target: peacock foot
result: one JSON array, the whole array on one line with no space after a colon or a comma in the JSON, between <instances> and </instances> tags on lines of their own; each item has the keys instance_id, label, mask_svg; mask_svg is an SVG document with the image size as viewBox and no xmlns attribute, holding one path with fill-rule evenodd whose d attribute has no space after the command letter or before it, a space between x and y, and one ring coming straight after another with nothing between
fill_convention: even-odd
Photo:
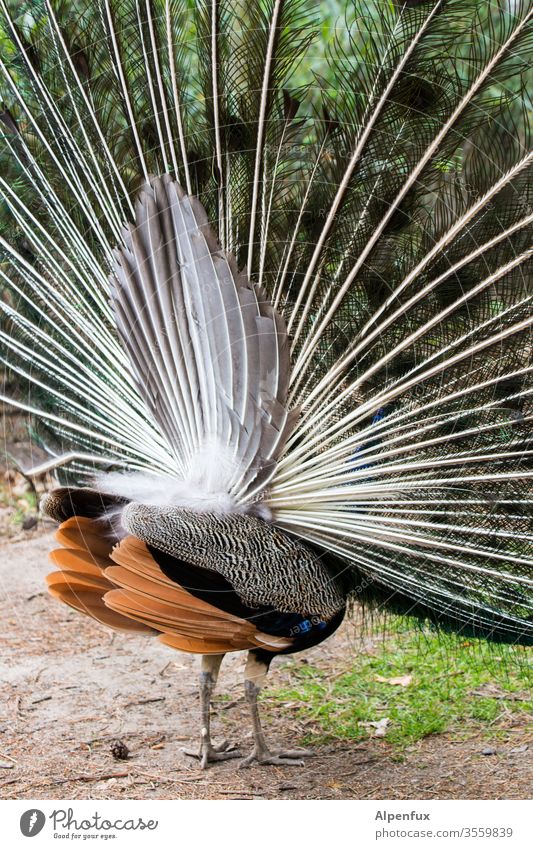
<instances>
[{"instance_id":1,"label":"peacock foot","mask_svg":"<svg viewBox=\"0 0 533 849\"><path fill-rule=\"evenodd\" d=\"M213 745L210 738L205 729L202 729L202 733L200 747L198 751L184 749L180 750L186 755L200 760L200 769L206 769L209 763L217 762L239 757L242 755L237 748L231 748L231 744L226 740L217 746Z\"/></svg>"},{"instance_id":2,"label":"peacock foot","mask_svg":"<svg viewBox=\"0 0 533 849\"><path fill-rule=\"evenodd\" d=\"M250 766L255 762L262 765L297 766L305 766L303 758L312 756L313 753L304 749L295 749L291 750L279 749L269 749L265 746L261 746L256 743L251 754L243 759L238 768L246 768Z\"/></svg>"}]
</instances>

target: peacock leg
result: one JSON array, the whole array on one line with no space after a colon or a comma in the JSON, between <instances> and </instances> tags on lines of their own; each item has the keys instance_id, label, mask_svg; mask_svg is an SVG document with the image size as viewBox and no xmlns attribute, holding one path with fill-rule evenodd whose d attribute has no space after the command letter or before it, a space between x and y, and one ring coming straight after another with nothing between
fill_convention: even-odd
<instances>
[{"instance_id":1,"label":"peacock leg","mask_svg":"<svg viewBox=\"0 0 533 849\"><path fill-rule=\"evenodd\" d=\"M212 694L215 687L224 654L217 655L203 655L200 677L201 738L199 751L182 750L186 755L200 759L200 767L206 770L208 763L239 757L240 753L236 750L228 751L229 744L226 740L218 746L214 746L211 741L210 730L210 707Z\"/></svg>"},{"instance_id":2,"label":"peacock leg","mask_svg":"<svg viewBox=\"0 0 533 849\"><path fill-rule=\"evenodd\" d=\"M257 699L264 683L269 666L270 660L264 660L254 652L249 652L245 672L245 696L249 706L252 723L254 746L252 753L244 759L240 765L241 768L250 766L254 761L262 764L304 766L303 757L313 754L303 749L286 750L280 749L269 749L262 728L259 713Z\"/></svg>"}]
</instances>

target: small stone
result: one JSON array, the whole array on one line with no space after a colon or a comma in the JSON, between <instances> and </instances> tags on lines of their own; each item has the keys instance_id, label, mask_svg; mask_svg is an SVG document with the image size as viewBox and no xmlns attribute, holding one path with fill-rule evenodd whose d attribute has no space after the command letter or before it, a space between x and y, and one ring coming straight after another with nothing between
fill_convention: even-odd
<instances>
[{"instance_id":1,"label":"small stone","mask_svg":"<svg viewBox=\"0 0 533 849\"><path fill-rule=\"evenodd\" d=\"M111 747L111 752L113 756L116 760L127 760L129 756L130 751L126 744L120 739L117 739L112 742Z\"/></svg>"},{"instance_id":2,"label":"small stone","mask_svg":"<svg viewBox=\"0 0 533 849\"><path fill-rule=\"evenodd\" d=\"M37 526L38 520L36 515L31 515L23 520L22 525L23 530L30 530Z\"/></svg>"},{"instance_id":3,"label":"small stone","mask_svg":"<svg viewBox=\"0 0 533 849\"><path fill-rule=\"evenodd\" d=\"M495 748L489 747L485 747L481 752L481 754L485 756L489 756L497 754L497 750Z\"/></svg>"}]
</instances>

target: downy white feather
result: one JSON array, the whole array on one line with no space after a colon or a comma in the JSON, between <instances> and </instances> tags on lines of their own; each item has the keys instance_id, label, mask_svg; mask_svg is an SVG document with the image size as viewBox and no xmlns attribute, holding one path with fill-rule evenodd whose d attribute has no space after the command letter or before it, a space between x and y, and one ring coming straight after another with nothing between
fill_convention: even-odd
<instances>
[{"instance_id":1,"label":"downy white feather","mask_svg":"<svg viewBox=\"0 0 533 849\"><path fill-rule=\"evenodd\" d=\"M215 441L210 444L206 444L192 459L184 477L152 474L147 472L114 472L98 474L94 480L94 486L102 492L127 498L132 501L146 505L172 507L187 509L200 513L228 514L232 513L254 515L268 521L272 518L270 510L260 503L239 504L228 491L228 481L241 472L240 464L235 462L231 449Z\"/></svg>"}]
</instances>

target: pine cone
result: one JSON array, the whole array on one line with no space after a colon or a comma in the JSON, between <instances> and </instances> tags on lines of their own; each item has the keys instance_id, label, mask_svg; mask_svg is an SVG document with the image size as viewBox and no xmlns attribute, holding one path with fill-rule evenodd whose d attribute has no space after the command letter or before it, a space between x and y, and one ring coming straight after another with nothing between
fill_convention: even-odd
<instances>
[{"instance_id":1,"label":"pine cone","mask_svg":"<svg viewBox=\"0 0 533 849\"><path fill-rule=\"evenodd\" d=\"M111 747L111 752L113 756L116 760L127 760L129 756L130 751L126 744L120 739L117 739L112 742Z\"/></svg>"}]
</instances>

